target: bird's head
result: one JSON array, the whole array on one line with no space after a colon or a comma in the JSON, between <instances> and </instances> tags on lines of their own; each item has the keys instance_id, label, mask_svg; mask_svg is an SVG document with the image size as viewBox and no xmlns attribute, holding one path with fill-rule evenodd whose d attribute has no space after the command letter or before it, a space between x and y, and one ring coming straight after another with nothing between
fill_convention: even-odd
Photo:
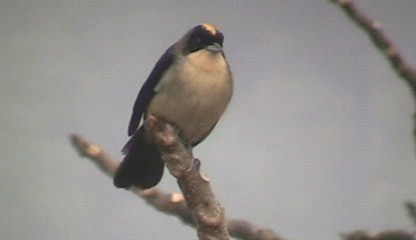
<instances>
[{"instance_id":1,"label":"bird's head","mask_svg":"<svg viewBox=\"0 0 416 240\"><path fill-rule=\"evenodd\" d=\"M187 33L181 40L183 46L182 50L185 55L198 51L202 49L205 49L213 53L223 52L222 51L224 36L215 26L210 24L204 23L205 24L198 25L191 29Z\"/></svg>"}]
</instances>

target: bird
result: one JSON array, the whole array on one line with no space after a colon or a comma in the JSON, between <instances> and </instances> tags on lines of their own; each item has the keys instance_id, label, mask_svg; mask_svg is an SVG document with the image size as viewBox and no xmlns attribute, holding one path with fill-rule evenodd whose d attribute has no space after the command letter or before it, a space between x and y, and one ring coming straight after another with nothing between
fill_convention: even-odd
<instances>
[{"instance_id":1,"label":"bird","mask_svg":"<svg viewBox=\"0 0 416 240\"><path fill-rule=\"evenodd\" d=\"M223 50L224 35L215 25L204 23L196 26L187 31L184 36L168 48L156 63L147 79L142 86L135 101L128 128L128 134L130 138L122 150L125 156L114 176L114 185L118 188L128 189L133 186L145 189L153 187L159 183L163 174L165 164L160 155L155 144L151 141L145 130L144 123L149 115L160 118L174 125L179 131L179 135L184 144L191 149L203 141L211 132L225 111L231 99L233 91L233 78L230 67Z\"/></svg>"}]
</instances>

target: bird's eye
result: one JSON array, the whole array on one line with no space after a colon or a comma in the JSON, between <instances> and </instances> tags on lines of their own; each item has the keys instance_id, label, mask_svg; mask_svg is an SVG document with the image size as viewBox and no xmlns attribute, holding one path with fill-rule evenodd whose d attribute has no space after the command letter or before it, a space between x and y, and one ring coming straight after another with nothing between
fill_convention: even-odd
<instances>
[{"instance_id":1,"label":"bird's eye","mask_svg":"<svg viewBox=\"0 0 416 240\"><path fill-rule=\"evenodd\" d=\"M201 38L199 37L193 37L195 38L191 38L191 40L189 44L189 50L190 52L194 52L197 51L203 47L203 42Z\"/></svg>"}]
</instances>

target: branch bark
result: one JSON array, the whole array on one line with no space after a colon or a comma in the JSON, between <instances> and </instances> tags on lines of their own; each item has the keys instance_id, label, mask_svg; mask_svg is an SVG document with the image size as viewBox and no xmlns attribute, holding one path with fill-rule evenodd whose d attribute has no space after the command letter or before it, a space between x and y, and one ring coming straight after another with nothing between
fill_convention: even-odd
<instances>
[{"instance_id":1,"label":"branch bark","mask_svg":"<svg viewBox=\"0 0 416 240\"><path fill-rule=\"evenodd\" d=\"M226 226L225 215L225 211L216 198L211 188L210 183L208 178L200 172L200 161L194 158L192 152L192 148L183 144L178 134L177 129L167 122L150 115L145 122L146 131L150 137L156 144L160 154L170 172L177 180L179 186L183 194L188 207L196 225L198 236L200 240L229 240L229 234Z\"/></svg>"}]
</instances>

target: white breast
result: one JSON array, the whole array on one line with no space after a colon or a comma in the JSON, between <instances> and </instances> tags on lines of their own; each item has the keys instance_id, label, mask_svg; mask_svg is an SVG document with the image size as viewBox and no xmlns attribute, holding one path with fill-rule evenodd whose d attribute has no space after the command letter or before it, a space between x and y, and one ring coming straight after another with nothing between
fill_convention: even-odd
<instances>
[{"instance_id":1,"label":"white breast","mask_svg":"<svg viewBox=\"0 0 416 240\"><path fill-rule=\"evenodd\" d=\"M188 55L179 60L176 67L170 72L164 75L157 87L157 93L150 103L149 112L165 118L179 127L183 138L190 143L197 142L206 136L224 112L232 94L232 78L226 61L221 53L213 53L206 50L201 50Z\"/></svg>"}]
</instances>

